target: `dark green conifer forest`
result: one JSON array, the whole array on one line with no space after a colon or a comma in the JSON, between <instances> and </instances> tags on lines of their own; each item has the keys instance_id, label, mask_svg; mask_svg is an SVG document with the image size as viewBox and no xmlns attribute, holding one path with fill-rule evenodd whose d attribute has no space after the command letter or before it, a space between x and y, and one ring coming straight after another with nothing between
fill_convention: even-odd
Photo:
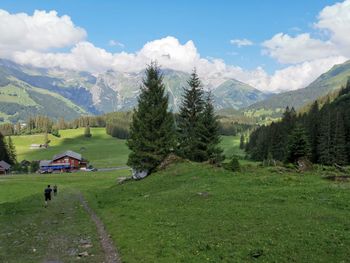
<instances>
[{"instance_id":1,"label":"dark green conifer forest","mask_svg":"<svg viewBox=\"0 0 350 263\"><path fill-rule=\"evenodd\" d=\"M266 160L270 155L273 159L285 162L294 162L303 156L313 162L328 165L336 164L341 165L346 165L350 163L350 114L349 110L350 102L350 79L345 86L340 92L338 96L332 102L328 101L320 108L319 103L315 101L308 112L298 115L293 108L291 109L287 108L280 122L274 122L268 126L262 126L253 131L246 146L246 151L253 160Z\"/></svg>"}]
</instances>

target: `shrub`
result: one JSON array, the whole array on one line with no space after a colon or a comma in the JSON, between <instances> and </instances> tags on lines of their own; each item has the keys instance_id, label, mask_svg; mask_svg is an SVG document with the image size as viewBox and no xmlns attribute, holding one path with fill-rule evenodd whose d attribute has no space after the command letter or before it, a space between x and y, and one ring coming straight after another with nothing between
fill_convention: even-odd
<instances>
[{"instance_id":1,"label":"shrub","mask_svg":"<svg viewBox=\"0 0 350 263\"><path fill-rule=\"evenodd\" d=\"M241 169L239 161L237 156L233 155L228 163L226 163L223 165L225 169L235 172L239 172Z\"/></svg>"}]
</instances>

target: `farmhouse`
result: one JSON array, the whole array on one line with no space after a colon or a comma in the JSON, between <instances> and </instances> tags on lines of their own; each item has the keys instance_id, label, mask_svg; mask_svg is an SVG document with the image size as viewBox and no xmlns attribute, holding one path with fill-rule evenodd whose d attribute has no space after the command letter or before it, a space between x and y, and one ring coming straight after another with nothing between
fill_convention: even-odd
<instances>
[{"instance_id":1,"label":"farmhouse","mask_svg":"<svg viewBox=\"0 0 350 263\"><path fill-rule=\"evenodd\" d=\"M0 174L5 174L9 173L10 169L11 169L11 165L7 163L4 161L0 161Z\"/></svg>"},{"instance_id":2,"label":"farmhouse","mask_svg":"<svg viewBox=\"0 0 350 263\"><path fill-rule=\"evenodd\" d=\"M66 152L59 154L55 155L52 160L44 160L40 161L39 165L40 167L40 171L45 172L62 171L68 171L79 170L80 168L87 167L88 163L88 161L82 158L81 154L71 151L66 151Z\"/></svg>"}]
</instances>

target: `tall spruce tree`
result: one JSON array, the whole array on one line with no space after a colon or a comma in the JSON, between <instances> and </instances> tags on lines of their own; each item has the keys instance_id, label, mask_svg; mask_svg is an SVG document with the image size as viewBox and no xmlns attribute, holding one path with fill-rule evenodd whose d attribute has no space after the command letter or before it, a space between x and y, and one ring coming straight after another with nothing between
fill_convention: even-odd
<instances>
[{"instance_id":1,"label":"tall spruce tree","mask_svg":"<svg viewBox=\"0 0 350 263\"><path fill-rule=\"evenodd\" d=\"M346 147L347 147L346 143L346 138L344 126L344 122L343 117L340 112L337 112L336 117L335 129L334 136L334 144L333 142L334 148L334 154L335 162L340 165L343 165L347 163L347 151Z\"/></svg>"},{"instance_id":2,"label":"tall spruce tree","mask_svg":"<svg viewBox=\"0 0 350 263\"><path fill-rule=\"evenodd\" d=\"M212 97L210 92L208 92L205 102L203 111L202 111L200 120L199 121L201 127L198 132L198 136L201 138L201 142L205 145L206 151L206 155L204 160L209 160L213 163L219 163L224 160L223 151L219 146L221 140L219 132L219 123L214 111L214 105L213 107Z\"/></svg>"},{"instance_id":3,"label":"tall spruce tree","mask_svg":"<svg viewBox=\"0 0 350 263\"><path fill-rule=\"evenodd\" d=\"M329 165L334 163L335 161L333 140L332 127L331 113L329 110L326 115L322 117L321 123L319 140L320 142L318 145L319 161L323 164ZM327 108L327 104L324 108L324 109Z\"/></svg>"},{"instance_id":4,"label":"tall spruce tree","mask_svg":"<svg viewBox=\"0 0 350 263\"><path fill-rule=\"evenodd\" d=\"M7 146L7 151L9 158L10 164L14 164L17 163L17 159L16 150L12 140L11 136L8 137Z\"/></svg>"},{"instance_id":5,"label":"tall spruce tree","mask_svg":"<svg viewBox=\"0 0 350 263\"><path fill-rule=\"evenodd\" d=\"M240 137L240 147L239 145L240 149L244 149L245 145L245 138L243 132Z\"/></svg>"},{"instance_id":6,"label":"tall spruce tree","mask_svg":"<svg viewBox=\"0 0 350 263\"><path fill-rule=\"evenodd\" d=\"M317 101L315 101L312 105L308 115L306 119L306 125L309 137L311 152L311 160L313 163L317 163L319 158L319 154L318 150L320 126L319 121L320 116L319 113L319 106Z\"/></svg>"},{"instance_id":7,"label":"tall spruce tree","mask_svg":"<svg viewBox=\"0 0 350 263\"><path fill-rule=\"evenodd\" d=\"M129 138L127 144L131 151L127 164L136 170L141 171L153 172L155 169L174 148L175 140L175 132L173 115L168 110L168 97L165 93L165 87L163 83L163 79L158 66L154 61L147 68L145 73L146 75L141 88L141 93L138 99L138 106L134 111L131 125Z\"/></svg>"},{"instance_id":8,"label":"tall spruce tree","mask_svg":"<svg viewBox=\"0 0 350 263\"><path fill-rule=\"evenodd\" d=\"M1 132L0 133L0 162L1 160L7 162L7 163L11 163L11 161L8 151L7 142L6 144L5 139Z\"/></svg>"},{"instance_id":9,"label":"tall spruce tree","mask_svg":"<svg viewBox=\"0 0 350 263\"><path fill-rule=\"evenodd\" d=\"M191 75L188 81L188 88L184 88L183 100L181 105L177 123L179 148L178 146L178 154L184 158L194 161L200 162L208 159L206 149L206 143L202 141L201 131L202 133L201 115L204 109L204 104L205 104L203 96L204 94L201 84L200 80L195 69Z\"/></svg>"},{"instance_id":10,"label":"tall spruce tree","mask_svg":"<svg viewBox=\"0 0 350 263\"><path fill-rule=\"evenodd\" d=\"M90 126L88 125L87 124L84 130L84 136L88 138L92 137L91 131L90 130Z\"/></svg>"},{"instance_id":11,"label":"tall spruce tree","mask_svg":"<svg viewBox=\"0 0 350 263\"><path fill-rule=\"evenodd\" d=\"M297 125L294 129L289 137L288 142L288 150L287 161L294 163L303 157L309 158L310 156L310 148L308 138L305 130L301 125Z\"/></svg>"}]
</instances>

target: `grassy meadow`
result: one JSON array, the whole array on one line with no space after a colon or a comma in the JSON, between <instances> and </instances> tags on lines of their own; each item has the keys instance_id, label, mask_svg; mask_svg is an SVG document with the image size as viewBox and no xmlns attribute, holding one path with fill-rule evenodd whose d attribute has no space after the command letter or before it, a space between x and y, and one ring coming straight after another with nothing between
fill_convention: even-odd
<instances>
[{"instance_id":1,"label":"grassy meadow","mask_svg":"<svg viewBox=\"0 0 350 263\"><path fill-rule=\"evenodd\" d=\"M126 144L126 141L112 137L105 132L105 128L90 128L92 136L90 139L83 136L84 132L83 128L62 130L60 132L61 137L56 137L49 134L50 146L46 149L30 149L30 144L43 144L44 140L44 134L26 135L12 137L16 148L18 161L27 160L40 160L51 159L55 154L63 152L67 150L72 150L82 154L84 158L87 158L91 164L98 168L122 166L126 165L129 150ZM245 154L243 150L239 149L239 136L222 136L221 146L224 150L224 154L228 157L234 154L243 158Z\"/></svg>"},{"instance_id":2,"label":"grassy meadow","mask_svg":"<svg viewBox=\"0 0 350 263\"><path fill-rule=\"evenodd\" d=\"M57 174L43 175L16 175L0 177L0 232L0 262L8 262L12 263L23 262L76 262L103 262L104 256L94 224L81 206L78 197L79 192L86 193L91 189L103 191L115 183L116 176L129 174L128 170L118 172ZM43 191L47 184L58 185L58 194L49 204L48 208L44 207ZM89 253L89 257L78 259L78 254L85 251Z\"/></svg>"},{"instance_id":3,"label":"grassy meadow","mask_svg":"<svg viewBox=\"0 0 350 263\"><path fill-rule=\"evenodd\" d=\"M241 173L234 173L206 165L187 162L176 164L141 181L128 182L122 185L116 184L116 178L130 174L129 170L108 172L66 174L6 176L0 178L0 220L1 227L0 262L18 262L18 258L25 262L39 262L46 258L68 262L75 262L76 257L74 253L83 251L79 243L81 239L89 239L94 246L88 249L89 254L95 255L84 258L82 262L97 262L102 255L94 227L77 201L76 194L81 192L102 220L118 248L124 262L251 262L257 260L263 262L346 262L350 255L349 247L350 243L350 185L346 182L335 183L321 178L322 172L312 172L301 175L294 172L286 172L282 174L274 168L259 168L246 165ZM47 183L58 184L60 192L47 209L43 207L42 191ZM59 255L52 246L60 248Z\"/></svg>"},{"instance_id":4,"label":"grassy meadow","mask_svg":"<svg viewBox=\"0 0 350 263\"><path fill-rule=\"evenodd\" d=\"M129 151L125 143L125 140L121 140L107 135L104 128L91 128L92 137L88 138L84 137L84 129L82 128L77 129L61 130L60 132L61 138L49 135L50 145L47 149L30 149L30 144L42 144L44 141L44 135L40 134L23 136L13 136L13 140L16 147L18 161L24 160L40 160L51 159L54 155L68 150L72 150L82 154L84 158L87 158L91 164L98 168L101 167L111 167L122 166L126 164L127 158Z\"/></svg>"},{"instance_id":5,"label":"grassy meadow","mask_svg":"<svg viewBox=\"0 0 350 263\"><path fill-rule=\"evenodd\" d=\"M350 182L336 182L327 180L322 177L337 172L319 168L313 171L300 174L292 170L273 167L265 168L249 164L242 160L242 171L234 173L207 165L188 162L174 164L140 181L131 181L121 185L116 182L118 177L129 175L129 170L105 172L38 175L13 175L0 177L0 262L43 262L50 261L73 262L103 262L103 252L99 244L96 229L78 201L77 194L82 193L90 205L102 220L117 247L123 262L334 262L347 262L350 256ZM87 140L81 136L83 130L69 130L61 132L63 138L52 138L52 147L47 151L71 149L78 151L83 144L86 149L86 155L91 148L90 158L103 166L104 155L110 154L110 161L127 160L127 150L104 153L104 147L121 146L126 147L124 142L105 135L103 129L92 129L93 137ZM227 156L233 154L244 157L244 153L238 149L239 141L238 137L224 137L221 143ZM18 147L19 156L38 158L47 150L29 153L26 145L36 143L35 136L28 136L33 142L27 142L21 137L14 137L16 144L23 145L23 151ZM43 207L43 190L47 183L59 185L59 194L50 204L48 208ZM77 254L86 250L90 256L77 259ZM83 246L82 240L87 240L93 245L88 248Z\"/></svg>"}]
</instances>

